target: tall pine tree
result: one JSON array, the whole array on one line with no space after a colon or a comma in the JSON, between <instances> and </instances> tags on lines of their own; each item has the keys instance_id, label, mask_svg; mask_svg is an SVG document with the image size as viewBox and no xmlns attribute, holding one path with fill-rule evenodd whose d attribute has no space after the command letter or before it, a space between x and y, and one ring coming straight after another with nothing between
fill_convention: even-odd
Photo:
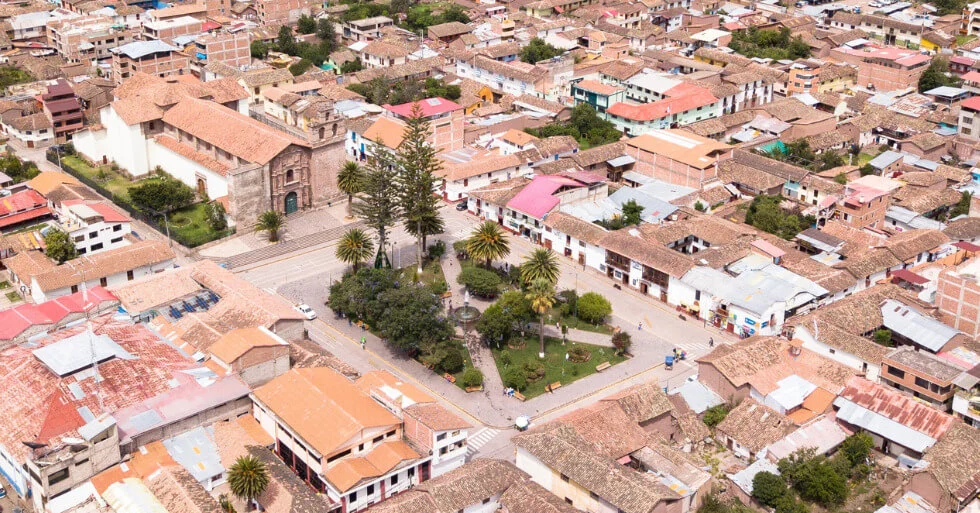
<instances>
[{"instance_id":1,"label":"tall pine tree","mask_svg":"<svg viewBox=\"0 0 980 513\"><path fill-rule=\"evenodd\" d=\"M429 144L427 139L431 132L430 122L423 116L419 103L414 103L411 116L407 119L403 140L397 151L397 159L400 170L398 185L400 189L399 198L405 221L406 230L416 238L418 272L422 272L422 262L427 236L442 233L445 225L438 209L439 201L436 195L436 180L435 173L441 169L441 163L436 156L438 151Z\"/></svg>"},{"instance_id":2,"label":"tall pine tree","mask_svg":"<svg viewBox=\"0 0 980 513\"><path fill-rule=\"evenodd\" d=\"M379 241L378 250L375 260L375 268L392 267L386 251L388 231L401 217L402 210L399 204L398 165L396 158L380 139L374 147L374 154L369 160L361 190L353 209L356 216L364 220L366 225L376 231Z\"/></svg>"}]
</instances>

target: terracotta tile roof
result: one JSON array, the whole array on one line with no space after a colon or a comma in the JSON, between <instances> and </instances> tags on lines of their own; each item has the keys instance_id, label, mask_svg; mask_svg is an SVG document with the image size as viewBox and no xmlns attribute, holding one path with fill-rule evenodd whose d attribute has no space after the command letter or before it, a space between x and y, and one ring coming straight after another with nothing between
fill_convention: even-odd
<instances>
[{"instance_id":1,"label":"terracotta tile roof","mask_svg":"<svg viewBox=\"0 0 980 513\"><path fill-rule=\"evenodd\" d=\"M674 129L658 131L659 136L651 132L631 138L625 142L626 146L637 148L675 160L699 169L704 169L715 165L719 153L728 151L731 147L721 142L691 134L682 130ZM683 138L683 143L673 143L669 140L676 137Z\"/></svg>"},{"instance_id":2,"label":"terracotta tile roof","mask_svg":"<svg viewBox=\"0 0 980 513\"><path fill-rule=\"evenodd\" d=\"M355 435L368 428L383 428L399 424L400 420L337 372L326 368L311 368L307 369L293 369L255 390L252 394L324 457L332 454L343 448Z\"/></svg>"},{"instance_id":3,"label":"terracotta tile roof","mask_svg":"<svg viewBox=\"0 0 980 513\"><path fill-rule=\"evenodd\" d=\"M257 87L265 85L272 85L293 82L294 78L287 68L267 68L265 69L251 70L243 73L239 76L239 80L247 87Z\"/></svg>"},{"instance_id":4,"label":"terracotta tile roof","mask_svg":"<svg viewBox=\"0 0 980 513\"><path fill-rule=\"evenodd\" d=\"M161 469L144 481L148 488L169 513L222 513L222 509L219 504L189 472L180 466L169 466Z\"/></svg>"},{"instance_id":5,"label":"terracotta tile roof","mask_svg":"<svg viewBox=\"0 0 980 513\"><path fill-rule=\"evenodd\" d=\"M220 337L209 349L212 355L230 365L252 349L260 347L272 347L284 345L264 331L257 328L243 328L231 330Z\"/></svg>"},{"instance_id":6,"label":"terracotta tile roof","mask_svg":"<svg viewBox=\"0 0 980 513\"><path fill-rule=\"evenodd\" d=\"M427 30L427 35L431 38L441 38L451 36L456 36L471 32L473 31L473 28L461 22L450 22L429 26Z\"/></svg>"},{"instance_id":7,"label":"terracotta tile roof","mask_svg":"<svg viewBox=\"0 0 980 513\"><path fill-rule=\"evenodd\" d=\"M646 473L642 473L604 458L592 451L572 427L557 424L541 430L533 430L512 438L517 447L530 453L554 471L566 475L569 479L596 494L604 500L625 513L651 513L663 499L678 497L674 492Z\"/></svg>"},{"instance_id":8,"label":"terracotta tile roof","mask_svg":"<svg viewBox=\"0 0 980 513\"><path fill-rule=\"evenodd\" d=\"M650 441L650 435L615 402L601 401L598 403L580 408L560 417L554 423L573 428L576 434L590 451L610 460L616 460L646 446Z\"/></svg>"},{"instance_id":9,"label":"terracotta tile roof","mask_svg":"<svg viewBox=\"0 0 980 513\"><path fill-rule=\"evenodd\" d=\"M444 431L474 427L469 423L447 409L439 403L432 402L421 404L417 403L404 409L405 414L417 419L422 424L428 427L434 431Z\"/></svg>"},{"instance_id":10,"label":"terracotta tile roof","mask_svg":"<svg viewBox=\"0 0 980 513\"><path fill-rule=\"evenodd\" d=\"M803 357L794 357L789 353L790 343L775 337L761 337L757 336L746 339L735 344L719 347L710 353L698 359L699 363L713 366L736 388L748 384L762 394L767 395L778 388L777 381L794 374L818 386L834 392L839 391L854 371L832 360L825 358L803 348Z\"/></svg>"},{"instance_id":11,"label":"terracotta tile roof","mask_svg":"<svg viewBox=\"0 0 980 513\"><path fill-rule=\"evenodd\" d=\"M226 165L205 154L194 149L179 142L171 136L165 134L161 134L154 137L154 141L158 144L185 158L199 164L208 169L222 176L226 176L230 168Z\"/></svg>"},{"instance_id":12,"label":"terracotta tile roof","mask_svg":"<svg viewBox=\"0 0 980 513\"><path fill-rule=\"evenodd\" d=\"M901 265L902 261L896 258L892 252L884 248L876 248L867 252L846 259L834 265L835 268L846 270L857 280L862 280L876 273L884 271L887 269Z\"/></svg>"},{"instance_id":13,"label":"terracotta tile roof","mask_svg":"<svg viewBox=\"0 0 980 513\"><path fill-rule=\"evenodd\" d=\"M441 176L451 181L456 181L486 173L513 168L515 172L523 163L516 154L504 155L492 153L488 153L481 156L475 156L472 160L464 162L459 162L448 160L443 160L443 168L436 175ZM490 188L500 184L491 184Z\"/></svg>"},{"instance_id":14,"label":"terracotta tile roof","mask_svg":"<svg viewBox=\"0 0 980 513\"><path fill-rule=\"evenodd\" d=\"M917 229L915 230L907 230L891 236L884 245L896 258L904 262L914 258L918 255L925 252L930 252L950 242L950 238L938 230Z\"/></svg>"},{"instance_id":15,"label":"terracotta tile roof","mask_svg":"<svg viewBox=\"0 0 980 513\"><path fill-rule=\"evenodd\" d=\"M924 191L919 188L911 187L904 187L893 192L892 197L894 203L919 214L926 214L945 206L951 206L957 203L961 197L961 193L953 189L929 190Z\"/></svg>"},{"instance_id":16,"label":"terracotta tile roof","mask_svg":"<svg viewBox=\"0 0 980 513\"><path fill-rule=\"evenodd\" d=\"M664 272L676 278L680 278L695 265L694 261L686 255L665 247L658 241L631 235L626 230L620 230L607 233L599 242L599 246L647 266Z\"/></svg>"},{"instance_id":17,"label":"terracotta tile roof","mask_svg":"<svg viewBox=\"0 0 980 513\"><path fill-rule=\"evenodd\" d=\"M963 217L949 223L942 232L953 240L971 240L980 237L980 217Z\"/></svg>"},{"instance_id":18,"label":"terracotta tile roof","mask_svg":"<svg viewBox=\"0 0 980 513\"><path fill-rule=\"evenodd\" d=\"M971 179L971 174L969 170L946 165L941 163L934 172L936 174L942 176L947 179L948 183L955 184L965 183Z\"/></svg>"},{"instance_id":19,"label":"terracotta tile roof","mask_svg":"<svg viewBox=\"0 0 980 513\"><path fill-rule=\"evenodd\" d=\"M631 387L602 399L605 402L615 402L634 423L642 424L671 411L672 407L667 395L657 381L654 380Z\"/></svg>"},{"instance_id":20,"label":"terracotta tile roof","mask_svg":"<svg viewBox=\"0 0 980 513\"><path fill-rule=\"evenodd\" d=\"M911 396L889 387L872 382L860 377L856 376L850 379L840 396L862 407L886 417L914 430L936 439L940 439L943 435L956 421L954 417L917 401Z\"/></svg>"},{"instance_id":21,"label":"terracotta tile roof","mask_svg":"<svg viewBox=\"0 0 980 513\"><path fill-rule=\"evenodd\" d=\"M19 131L32 131L41 129L52 128L53 126L50 120L45 113L40 112L34 114L13 119L4 122L9 126Z\"/></svg>"},{"instance_id":22,"label":"terracotta tile roof","mask_svg":"<svg viewBox=\"0 0 980 513\"><path fill-rule=\"evenodd\" d=\"M508 513L574 513L578 511L572 506L543 488L532 480L509 487L499 498L498 503L505 507Z\"/></svg>"},{"instance_id":23,"label":"terracotta tile roof","mask_svg":"<svg viewBox=\"0 0 980 513\"><path fill-rule=\"evenodd\" d=\"M405 57L410 53L407 49L401 46L378 40L373 40L361 50L361 55L373 55L381 57L390 58Z\"/></svg>"},{"instance_id":24,"label":"terracotta tile roof","mask_svg":"<svg viewBox=\"0 0 980 513\"><path fill-rule=\"evenodd\" d=\"M365 480L379 477L401 465L404 461L415 460L421 456L404 442L400 441L388 441L375 446L366 455L361 457L341 459L326 470L323 475L330 484L343 493Z\"/></svg>"},{"instance_id":25,"label":"terracotta tile roof","mask_svg":"<svg viewBox=\"0 0 980 513\"><path fill-rule=\"evenodd\" d=\"M490 205L504 206L526 186L531 180L526 177L522 176L503 181L477 189L468 193L469 196L479 199Z\"/></svg>"},{"instance_id":26,"label":"terracotta tile roof","mask_svg":"<svg viewBox=\"0 0 980 513\"><path fill-rule=\"evenodd\" d=\"M780 187L787 182L785 179L774 175L766 171L745 165L738 162L733 159L729 159L720 163L718 169L718 178L724 183L741 185L761 192Z\"/></svg>"},{"instance_id":27,"label":"terracotta tile roof","mask_svg":"<svg viewBox=\"0 0 980 513\"><path fill-rule=\"evenodd\" d=\"M559 211L549 214L544 221L545 226L549 227L562 233L570 235L576 239L594 245L598 245L600 241L609 231L593 223L588 222L568 214Z\"/></svg>"},{"instance_id":28,"label":"terracotta tile roof","mask_svg":"<svg viewBox=\"0 0 980 513\"><path fill-rule=\"evenodd\" d=\"M625 142L614 142L584 150L576 153L570 157L577 165L584 167L589 167L593 165L600 164L620 156L624 155Z\"/></svg>"},{"instance_id":29,"label":"terracotta tile roof","mask_svg":"<svg viewBox=\"0 0 980 513\"><path fill-rule=\"evenodd\" d=\"M945 491L953 495L960 503L973 496L980 487L980 430L962 423L958 422L950 426L936 444L925 454L924 459L930 465L924 470L933 475Z\"/></svg>"},{"instance_id":30,"label":"terracotta tile roof","mask_svg":"<svg viewBox=\"0 0 980 513\"><path fill-rule=\"evenodd\" d=\"M405 125L394 119L384 116L380 117L362 134L364 138L392 149L397 149L403 141L404 135Z\"/></svg>"},{"instance_id":31,"label":"terracotta tile roof","mask_svg":"<svg viewBox=\"0 0 980 513\"><path fill-rule=\"evenodd\" d=\"M758 403L749 397L728 413L724 420L716 427L717 431L733 439L753 453L757 452L783 438L795 429L794 422L789 418L764 405Z\"/></svg>"},{"instance_id":32,"label":"terracotta tile roof","mask_svg":"<svg viewBox=\"0 0 980 513\"><path fill-rule=\"evenodd\" d=\"M24 275L18 274L21 279L28 281L33 277L42 291L51 291L80 284L84 281L113 275L146 266L161 264L174 259L175 255L165 242L154 240L147 240L125 246L90 255L84 255L60 265L56 265L45 257L31 256L36 264L34 271ZM40 262L41 257L51 265ZM22 272L28 269L19 269L14 272Z\"/></svg>"},{"instance_id":33,"label":"terracotta tile roof","mask_svg":"<svg viewBox=\"0 0 980 513\"><path fill-rule=\"evenodd\" d=\"M292 144L304 146L307 144L266 125L216 103L197 99L186 99L169 109L163 116L163 121L248 162L265 165Z\"/></svg>"}]
</instances>

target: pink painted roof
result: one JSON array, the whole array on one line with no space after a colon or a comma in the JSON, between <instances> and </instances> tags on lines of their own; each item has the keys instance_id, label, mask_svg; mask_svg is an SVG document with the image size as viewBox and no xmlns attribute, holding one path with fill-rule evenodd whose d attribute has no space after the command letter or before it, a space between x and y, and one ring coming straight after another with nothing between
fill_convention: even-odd
<instances>
[{"instance_id":1,"label":"pink painted roof","mask_svg":"<svg viewBox=\"0 0 980 513\"><path fill-rule=\"evenodd\" d=\"M962 79L967 82L980 82L980 72L976 71L971 71L961 76Z\"/></svg>"},{"instance_id":2,"label":"pink painted roof","mask_svg":"<svg viewBox=\"0 0 980 513\"><path fill-rule=\"evenodd\" d=\"M87 291L88 299L86 304L84 297L85 293L81 292L61 297L39 304L26 304L5 310L0 312L0 340L9 340L15 337L31 326L41 324L48 325L57 323L72 313L80 313L90 310L104 301L114 300L115 296L102 287L93 287ZM84 307L88 304L89 308Z\"/></svg>"},{"instance_id":3,"label":"pink painted roof","mask_svg":"<svg viewBox=\"0 0 980 513\"><path fill-rule=\"evenodd\" d=\"M787 253L769 242L762 239L757 239L751 243L752 246L758 249L775 258L779 258L785 255Z\"/></svg>"},{"instance_id":4,"label":"pink painted roof","mask_svg":"<svg viewBox=\"0 0 980 513\"><path fill-rule=\"evenodd\" d=\"M970 58L962 56L955 56L948 59L952 63L963 64L968 66L972 66L975 61Z\"/></svg>"},{"instance_id":5,"label":"pink painted roof","mask_svg":"<svg viewBox=\"0 0 980 513\"><path fill-rule=\"evenodd\" d=\"M573 179L557 175L542 175L536 177L506 204L510 208L522 212L537 219L541 219L556 206L560 203L560 199L552 195L563 186L582 187L581 183Z\"/></svg>"},{"instance_id":6,"label":"pink painted roof","mask_svg":"<svg viewBox=\"0 0 980 513\"><path fill-rule=\"evenodd\" d=\"M412 111L415 104L418 104L424 117L429 117L461 109L463 107L447 99L437 97L393 106L388 104L384 105L384 108L402 117L407 118L412 117Z\"/></svg>"},{"instance_id":7,"label":"pink painted roof","mask_svg":"<svg viewBox=\"0 0 980 513\"><path fill-rule=\"evenodd\" d=\"M672 97L641 105L633 105L620 102L614 104L606 111L610 114L634 121L650 121L664 118L673 114L679 114L686 111L716 103L718 99L703 89L692 94L682 96Z\"/></svg>"}]
</instances>

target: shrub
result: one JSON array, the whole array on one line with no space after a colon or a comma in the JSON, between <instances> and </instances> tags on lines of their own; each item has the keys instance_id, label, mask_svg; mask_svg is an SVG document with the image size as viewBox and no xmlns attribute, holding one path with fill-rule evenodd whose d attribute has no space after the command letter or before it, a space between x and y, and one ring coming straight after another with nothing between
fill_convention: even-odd
<instances>
[{"instance_id":1,"label":"shrub","mask_svg":"<svg viewBox=\"0 0 980 513\"><path fill-rule=\"evenodd\" d=\"M467 244L467 240L459 240L453 243L453 248L455 253L463 258L467 258L468 254L466 250Z\"/></svg>"},{"instance_id":2,"label":"shrub","mask_svg":"<svg viewBox=\"0 0 980 513\"><path fill-rule=\"evenodd\" d=\"M428 255L430 259L435 260L439 260L445 255L446 251L446 245L444 241L440 240L428 247Z\"/></svg>"},{"instance_id":3,"label":"shrub","mask_svg":"<svg viewBox=\"0 0 980 513\"><path fill-rule=\"evenodd\" d=\"M465 365L463 355L459 350L454 349L446 352L446 354L438 365L439 370L443 372L452 374L458 372L463 369Z\"/></svg>"},{"instance_id":4,"label":"shrub","mask_svg":"<svg viewBox=\"0 0 980 513\"><path fill-rule=\"evenodd\" d=\"M593 324L601 324L612 312L612 308L610 302L600 294L593 292L588 292L581 296L577 302L577 312L579 318Z\"/></svg>"},{"instance_id":5,"label":"shrub","mask_svg":"<svg viewBox=\"0 0 980 513\"><path fill-rule=\"evenodd\" d=\"M874 340L877 344L882 345L888 347L892 347L892 334L891 330L885 329L879 329L874 332Z\"/></svg>"},{"instance_id":6,"label":"shrub","mask_svg":"<svg viewBox=\"0 0 980 513\"><path fill-rule=\"evenodd\" d=\"M761 504L772 507L775 507L779 499L786 495L788 491L787 485L783 478L773 473L764 471L759 473L754 476L752 484L753 488L752 493L752 497L758 500Z\"/></svg>"},{"instance_id":7,"label":"shrub","mask_svg":"<svg viewBox=\"0 0 980 513\"><path fill-rule=\"evenodd\" d=\"M706 410L703 417L703 422L710 427L714 427L721 423L725 418L730 410L727 405L717 405Z\"/></svg>"},{"instance_id":8,"label":"shrub","mask_svg":"<svg viewBox=\"0 0 980 513\"><path fill-rule=\"evenodd\" d=\"M523 369L519 367L511 367L504 372L502 376L502 381L505 387L513 388L517 390L524 390L527 385L527 377Z\"/></svg>"},{"instance_id":9,"label":"shrub","mask_svg":"<svg viewBox=\"0 0 980 513\"><path fill-rule=\"evenodd\" d=\"M535 380L542 378L546 374L546 369L543 363L534 360L526 362L523 366L523 371L524 369L526 379Z\"/></svg>"},{"instance_id":10,"label":"shrub","mask_svg":"<svg viewBox=\"0 0 980 513\"><path fill-rule=\"evenodd\" d=\"M458 275L458 282L466 287L475 295L482 297L495 297L500 291L501 279L499 275L492 271L476 267L467 267Z\"/></svg>"},{"instance_id":11,"label":"shrub","mask_svg":"<svg viewBox=\"0 0 980 513\"><path fill-rule=\"evenodd\" d=\"M466 387L478 387L482 385L483 381L483 374L479 369L471 368L466 370L463 374L461 379L462 383Z\"/></svg>"},{"instance_id":12,"label":"shrub","mask_svg":"<svg viewBox=\"0 0 980 513\"><path fill-rule=\"evenodd\" d=\"M225 216L225 210L222 204L216 201L207 204L205 210L207 221L212 230L217 231L221 231L227 229L227 220Z\"/></svg>"},{"instance_id":13,"label":"shrub","mask_svg":"<svg viewBox=\"0 0 980 513\"><path fill-rule=\"evenodd\" d=\"M612 341L613 345L616 349L618 354L622 354L627 353L631 345L631 336L627 332L623 331L619 331L612 336Z\"/></svg>"},{"instance_id":14,"label":"shrub","mask_svg":"<svg viewBox=\"0 0 980 513\"><path fill-rule=\"evenodd\" d=\"M775 513L808 513L809 509L807 505L797 500L790 494L785 494L779 499L777 501L775 505Z\"/></svg>"},{"instance_id":15,"label":"shrub","mask_svg":"<svg viewBox=\"0 0 980 513\"><path fill-rule=\"evenodd\" d=\"M513 360L510 352L505 350L500 353L499 357L502 363L506 366L512 365Z\"/></svg>"},{"instance_id":16,"label":"shrub","mask_svg":"<svg viewBox=\"0 0 980 513\"><path fill-rule=\"evenodd\" d=\"M871 453L874 443L873 438L867 433L861 432L853 435L844 440L840 448L840 452L843 456L849 462L851 467L863 464Z\"/></svg>"}]
</instances>

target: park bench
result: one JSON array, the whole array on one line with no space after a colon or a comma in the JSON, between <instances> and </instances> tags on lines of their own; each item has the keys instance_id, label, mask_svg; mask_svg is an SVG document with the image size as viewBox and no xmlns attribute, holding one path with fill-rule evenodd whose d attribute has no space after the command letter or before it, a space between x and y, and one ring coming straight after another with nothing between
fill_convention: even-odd
<instances>
[{"instance_id":1,"label":"park bench","mask_svg":"<svg viewBox=\"0 0 980 513\"><path fill-rule=\"evenodd\" d=\"M526 401L526 398L520 392L515 390L513 394L514 397L523 402L524 401Z\"/></svg>"},{"instance_id":2,"label":"park bench","mask_svg":"<svg viewBox=\"0 0 980 513\"><path fill-rule=\"evenodd\" d=\"M453 375L446 373L443 377L449 382L455 384L456 380L456 379Z\"/></svg>"},{"instance_id":3,"label":"park bench","mask_svg":"<svg viewBox=\"0 0 980 513\"><path fill-rule=\"evenodd\" d=\"M480 386L476 386L466 387L465 390L468 393L474 392L478 392L483 390L483 386L481 384Z\"/></svg>"},{"instance_id":4,"label":"park bench","mask_svg":"<svg viewBox=\"0 0 980 513\"><path fill-rule=\"evenodd\" d=\"M607 361L596 366L596 370L597 372L601 372L611 367L611 363Z\"/></svg>"},{"instance_id":5,"label":"park bench","mask_svg":"<svg viewBox=\"0 0 980 513\"><path fill-rule=\"evenodd\" d=\"M547 390L552 392L556 390L562 386L560 382L555 382L549 385L548 384Z\"/></svg>"}]
</instances>

